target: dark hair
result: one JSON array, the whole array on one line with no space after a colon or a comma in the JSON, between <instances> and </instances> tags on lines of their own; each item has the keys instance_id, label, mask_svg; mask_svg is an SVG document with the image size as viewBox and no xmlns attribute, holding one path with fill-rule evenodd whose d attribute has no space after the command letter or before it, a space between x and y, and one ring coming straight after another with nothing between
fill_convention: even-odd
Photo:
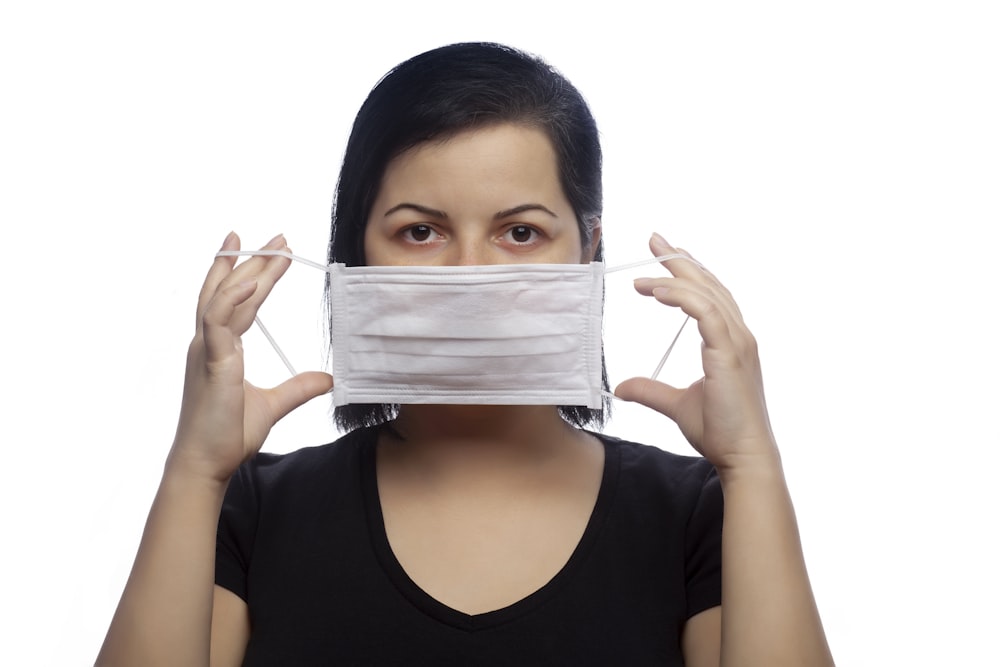
<instances>
[{"instance_id":1,"label":"dark hair","mask_svg":"<svg viewBox=\"0 0 1000 667\"><path fill-rule=\"evenodd\" d=\"M602 215L601 150L596 124L584 99L570 82L541 59L504 45L489 43L460 43L432 50L399 64L379 81L359 110L347 145L335 197L328 261L354 266L365 265L364 230L388 162L409 149L427 141L443 139L468 129L509 122L540 128L548 135L556 151L561 186L578 219L583 248L590 247L595 222ZM354 404L335 408L335 424L344 430L383 423L396 417L398 406L385 404ZM579 406L562 406L559 411L566 420L578 426L602 426L611 405L606 398L603 411ZM603 246L599 241L593 259L603 261ZM607 389L607 374L603 370L603 386Z\"/></svg>"}]
</instances>

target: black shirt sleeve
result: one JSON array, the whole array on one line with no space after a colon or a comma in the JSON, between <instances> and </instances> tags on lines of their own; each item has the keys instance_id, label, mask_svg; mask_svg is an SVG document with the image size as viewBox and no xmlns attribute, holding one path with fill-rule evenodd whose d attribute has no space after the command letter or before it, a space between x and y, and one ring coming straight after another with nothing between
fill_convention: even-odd
<instances>
[{"instance_id":1,"label":"black shirt sleeve","mask_svg":"<svg viewBox=\"0 0 1000 667\"><path fill-rule=\"evenodd\" d=\"M685 531L685 573L687 589L687 614L689 618L707 609L721 604L721 556L723 505L723 496L720 481L713 467L704 480L701 490Z\"/></svg>"},{"instance_id":2,"label":"black shirt sleeve","mask_svg":"<svg viewBox=\"0 0 1000 667\"><path fill-rule=\"evenodd\" d=\"M247 602L247 574L257 528L258 505L254 480L254 461L249 461L241 466L230 480L223 502L217 533L215 579L216 584L233 592Z\"/></svg>"}]
</instances>

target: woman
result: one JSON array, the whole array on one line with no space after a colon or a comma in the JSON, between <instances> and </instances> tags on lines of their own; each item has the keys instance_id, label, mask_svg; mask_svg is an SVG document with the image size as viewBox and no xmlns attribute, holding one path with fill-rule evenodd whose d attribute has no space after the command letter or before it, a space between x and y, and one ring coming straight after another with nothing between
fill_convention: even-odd
<instances>
[{"instance_id":1,"label":"woman","mask_svg":"<svg viewBox=\"0 0 1000 667\"><path fill-rule=\"evenodd\" d=\"M283 456L256 455L272 425L295 407L330 390L334 380L324 373L304 373L269 391L244 382L240 338L290 261L280 256L257 256L236 266L232 257L217 257L201 291L178 428L133 570L97 663L104 665L420 664L447 665L823 665L832 663L808 582L791 507L765 408L755 345L728 291L696 263L682 258L664 261L672 276L636 280L636 290L697 319L703 341L704 378L685 390L635 378L616 388L618 397L642 403L673 419L703 458L678 456L582 430L603 421L603 411L578 406L426 404L342 406L335 419L349 433L336 443ZM405 62L382 79L358 113L338 186L329 260L349 264L416 266L578 264L601 259L600 150L596 128L583 98L565 79L534 58L499 45L469 44L440 48ZM678 252L656 235L649 245L656 256ZM222 249L238 250L240 240L231 233ZM288 250L280 235L264 249Z\"/></svg>"}]
</instances>

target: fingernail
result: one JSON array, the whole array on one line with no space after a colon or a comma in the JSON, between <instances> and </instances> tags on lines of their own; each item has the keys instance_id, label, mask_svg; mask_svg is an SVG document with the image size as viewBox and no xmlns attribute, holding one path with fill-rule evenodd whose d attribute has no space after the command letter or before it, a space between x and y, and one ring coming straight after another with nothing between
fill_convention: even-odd
<instances>
[{"instance_id":1,"label":"fingernail","mask_svg":"<svg viewBox=\"0 0 1000 667\"><path fill-rule=\"evenodd\" d=\"M283 234L278 234L268 242L265 246L266 248L275 247L280 247L285 245Z\"/></svg>"},{"instance_id":2,"label":"fingernail","mask_svg":"<svg viewBox=\"0 0 1000 667\"><path fill-rule=\"evenodd\" d=\"M650 285L653 281L652 279L643 277L634 279L634 286L638 289L642 289Z\"/></svg>"},{"instance_id":3,"label":"fingernail","mask_svg":"<svg viewBox=\"0 0 1000 667\"><path fill-rule=\"evenodd\" d=\"M659 250L669 250L669 245L667 241L660 235L654 231L651 238L651 244Z\"/></svg>"},{"instance_id":4,"label":"fingernail","mask_svg":"<svg viewBox=\"0 0 1000 667\"><path fill-rule=\"evenodd\" d=\"M225 238L223 243L220 249L225 249L235 235L235 231L230 231Z\"/></svg>"}]
</instances>

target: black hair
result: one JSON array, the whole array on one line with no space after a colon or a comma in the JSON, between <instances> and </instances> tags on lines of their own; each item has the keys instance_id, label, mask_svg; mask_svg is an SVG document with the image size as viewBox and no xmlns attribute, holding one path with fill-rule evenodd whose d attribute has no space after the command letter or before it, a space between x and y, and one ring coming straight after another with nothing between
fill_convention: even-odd
<instances>
[{"instance_id":1,"label":"black hair","mask_svg":"<svg viewBox=\"0 0 1000 667\"><path fill-rule=\"evenodd\" d=\"M507 46L491 43L462 43L431 50L399 64L379 81L358 111L347 146L337 186L327 260L352 266L365 265L364 231L388 162L408 150L427 141L444 139L466 130L502 123L515 123L537 128L547 133L555 149L562 188L577 217L583 248L590 248L594 229L602 214L601 150L596 123L583 97L567 79L541 59ZM334 421L344 431L387 422L396 416L399 406L387 404L353 404L335 408ZM604 410L562 405L559 409L564 419L577 426L602 426L611 404L605 399ZM603 245L600 240L594 250L594 261L603 261ZM602 369L604 389L608 387L606 370Z\"/></svg>"}]
</instances>

